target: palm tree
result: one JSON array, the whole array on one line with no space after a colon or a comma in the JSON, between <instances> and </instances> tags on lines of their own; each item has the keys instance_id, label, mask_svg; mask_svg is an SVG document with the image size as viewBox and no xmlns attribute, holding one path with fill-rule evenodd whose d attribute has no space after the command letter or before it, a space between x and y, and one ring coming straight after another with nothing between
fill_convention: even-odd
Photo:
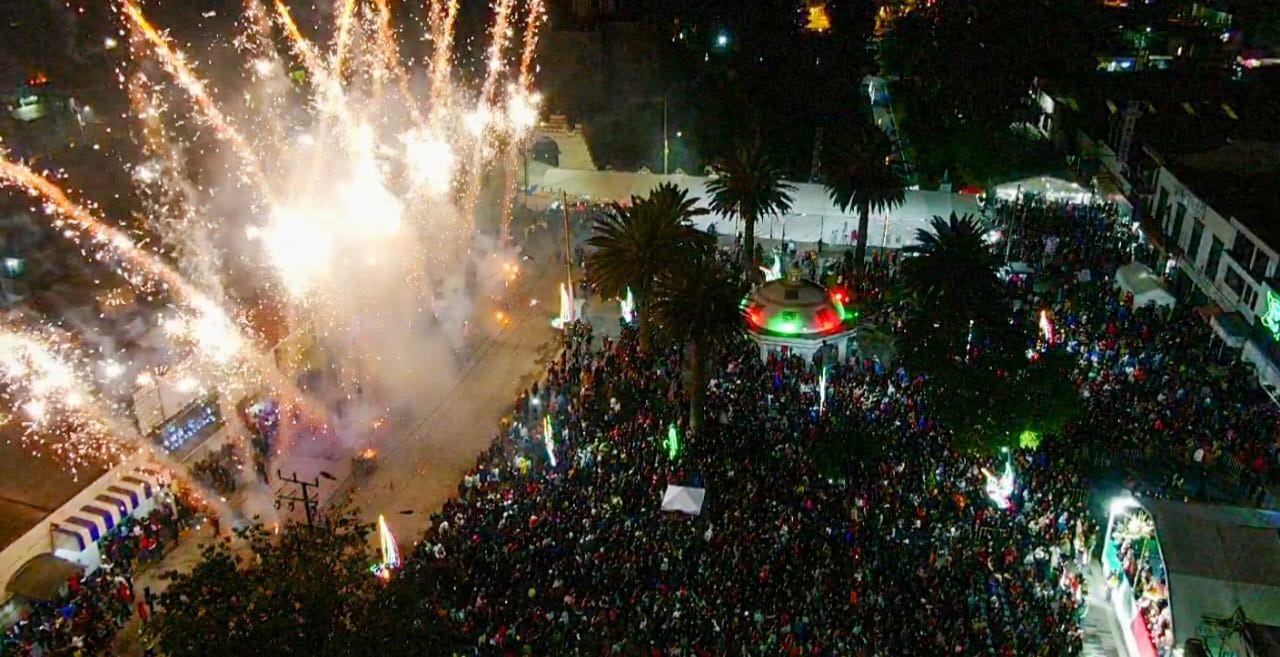
<instances>
[{"instance_id":1,"label":"palm tree","mask_svg":"<svg viewBox=\"0 0 1280 657\"><path fill-rule=\"evenodd\" d=\"M865 266L870 212L885 213L902 204L905 198L903 182L886 161L893 149L884 133L869 124L850 140L837 146L837 151L825 161L828 165L824 173L824 184L832 202L844 212L858 211L858 237L854 262L859 271Z\"/></svg>"},{"instance_id":2,"label":"palm tree","mask_svg":"<svg viewBox=\"0 0 1280 657\"><path fill-rule=\"evenodd\" d=\"M674 342L688 345L688 359L692 385L689 414L691 435L696 436L702 432L707 383L707 361L734 340L742 331L742 299L747 290L741 276L717 261L711 253L703 252L692 258L681 268L668 270L658 279L653 298L653 311L663 336Z\"/></svg>"},{"instance_id":3,"label":"palm tree","mask_svg":"<svg viewBox=\"0 0 1280 657\"><path fill-rule=\"evenodd\" d=\"M923 331L910 342L920 345L928 344L941 350L928 357L954 357L975 328L996 331L1007 314L1000 301L1001 293L997 270L1000 260L986 243L981 225L973 216L952 214L946 219L936 216L931 221L930 228L917 230L917 245L904 250L911 256L902 265L903 285L914 301L917 324Z\"/></svg>"},{"instance_id":4,"label":"palm tree","mask_svg":"<svg viewBox=\"0 0 1280 657\"><path fill-rule=\"evenodd\" d=\"M589 244L596 249L589 260L593 280L602 295L608 297L622 296L629 287L632 291L636 302L642 349L647 350L651 331L650 303L654 284L658 277L674 265L686 259L691 252L710 250L714 239L691 226L692 217L707 214L705 209L697 208L684 190L667 183L654 188L647 197L632 196L629 208L615 203L607 215L596 221Z\"/></svg>"},{"instance_id":5,"label":"palm tree","mask_svg":"<svg viewBox=\"0 0 1280 657\"><path fill-rule=\"evenodd\" d=\"M959 216L953 212L947 219L935 215L931 220L929 229L917 229L916 245L905 250L913 256L903 264L904 278L913 292L925 295L953 293L969 296L972 291L986 291L998 285L997 270L1000 260L987 244L979 221L971 215Z\"/></svg>"},{"instance_id":6,"label":"palm tree","mask_svg":"<svg viewBox=\"0 0 1280 657\"><path fill-rule=\"evenodd\" d=\"M782 171L764 154L760 141L756 139L738 147L731 156L720 164L717 176L707 181L706 188L710 196L710 206L713 211L726 216L735 213L744 221L743 244L743 267L749 276L756 274L754 233L756 221L766 216L783 214L791 210L795 186L782 181Z\"/></svg>"}]
</instances>

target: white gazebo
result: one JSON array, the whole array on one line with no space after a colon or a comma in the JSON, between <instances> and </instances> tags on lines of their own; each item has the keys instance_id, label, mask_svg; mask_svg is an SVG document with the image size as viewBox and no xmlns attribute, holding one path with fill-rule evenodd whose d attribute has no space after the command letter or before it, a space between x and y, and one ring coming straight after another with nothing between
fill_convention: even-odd
<instances>
[{"instance_id":1,"label":"white gazebo","mask_svg":"<svg viewBox=\"0 0 1280 657\"><path fill-rule=\"evenodd\" d=\"M797 355L810 359L823 350L833 351L841 360L846 359L857 331L857 313L844 305L848 300L841 291L830 292L815 281L803 279L798 268L793 267L785 277L763 284L752 291L744 301L747 334L760 346L762 359L767 357L772 350Z\"/></svg>"}]
</instances>

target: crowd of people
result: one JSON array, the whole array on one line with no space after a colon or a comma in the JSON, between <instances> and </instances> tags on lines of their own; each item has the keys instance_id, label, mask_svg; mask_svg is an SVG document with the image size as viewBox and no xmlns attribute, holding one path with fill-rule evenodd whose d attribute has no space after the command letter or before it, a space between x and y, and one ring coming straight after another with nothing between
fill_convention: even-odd
<instances>
[{"instance_id":1,"label":"crowd of people","mask_svg":"<svg viewBox=\"0 0 1280 657\"><path fill-rule=\"evenodd\" d=\"M1017 213L1022 257L1035 262L1038 270L1054 277L1056 290L1037 293L1034 285L1022 288L1023 300L1032 307L1050 309L1062 347L1079 358L1074 380L1084 399L1088 417L1095 419L1064 438L1078 461L1072 469L1084 470L1100 451L1134 461L1133 473L1149 493L1228 503L1258 504L1280 473L1280 447L1276 439L1279 415L1248 366L1230 353L1197 310L1182 304L1170 309L1153 306L1134 307L1131 298L1119 295L1109 281L1099 280L1135 254L1141 256L1148 248L1125 230L1118 234L1109 228L1115 222L1114 206L1093 207L1031 201L1016 205L1005 204L1000 211Z\"/></svg>"},{"instance_id":2,"label":"crowd of people","mask_svg":"<svg viewBox=\"0 0 1280 657\"><path fill-rule=\"evenodd\" d=\"M709 431L672 459L660 439L680 416L679 357L674 351L643 358L630 334L593 350L580 334L550 371L546 383L522 398L502 441L442 512L425 548L431 557L452 560L467 577L451 613L480 654L856 655L895 654L903 645L938 654L1067 654L1080 645L1078 622L1083 596L1079 556L1096 531L1070 490L1074 483L1046 461L1019 457L1016 467L1029 482L1011 511L993 508L984 491L986 461L951 451L944 430L931 424L917 400L918 387L904 372L838 364L831 377L838 411L819 415L811 364L800 358L761 359L750 347L729 361L708 402L729 430ZM849 461L837 478L828 478L814 465L808 451L825 431L848 433L884 446L868 458ZM708 509L696 519L659 513L662 492L671 483L706 487ZM553 458L548 455L541 415L550 414Z\"/></svg>"},{"instance_id":3,"label":"crowd of people","mask_svg":"<svg viewBox=\"0 0 1280 657\"><path fill-rule=\"evenodd\" d=\"M117 631L136 613L146 618L153 612L150 590L140 593L134 589L134 575L146 564L158 561L177 538L180 520L173 508L162 502L152 512L141 518L128 518L113 529L99 544L102 565L91 573L73 575L53 600L29 602L20 619L0 636L0 655L24 657L66 656L76 657L107 654Z\"/></svg>"},{"instance_id":4,"label":"crowd of people","mask_svg":"<svg viewBox=\"0 0 1280 657\"><path fill-rule=\"evenodd\" d=\"M521 395L495 441L438 514L406 567L445 567L457 575L440 600L463 655L634 655L696 657L727 655L891 656L905 653L1008 656L1080 654L1088 594L1086 576L1101 539L1090 486L1122 465L1128 485L1145 493L1245 504L1259 501L1278 473L1277 410L1248 375L1217 356L1206 323L1191 311L1134 307L1108 280L1117 265L1139 252L1109 207L1030 203L1001 207L1016 240L1010 251L1033 270L1005 287L1011 313L1034 336L1040 309L1053 321L1055 335L1042 346L1074 355L1073 379L1089 419L1026 449L962 452L930 411L930 377L864 354L823 364L825 379L811 360L776 352L763 360L756 344L744 342L717 357L707 400L708 425L700 435L685 436L687 405L681 348L657 345L643 354L631 326L614 339L574 323L544 379ZM91 653L132 611L131 566L162 549L171 519L155 518L108 544L103 571L77 583L67 600L32 607L31 616L4 637L22 655ZM904 308L888 291L898 274L896 258L877 258L865 272L832 277L859 301L863 317L889 332L902 331ZM697 515L661 512L662 493L672 484L705 489L705 502ZM1007 499L988 490L1005 470L1015 478ZM837 459L823 451L834 442L842 447Z\"/></svg>"},{"instance_id":5,"label":"crowd of people","mask_svg":"<svg viewBox=\"0 0 1280 657\"><path fill-rule=\"evenodd\" d=\"M243 469L243 463L239 451L234 443L227 442L218 449L211 452L190 466L190 471L193 478L208 489L224 496L235 494L239 484L240 473Z\"/></svg>"},{"instance_id":6,"label":"crowd of people","mask_svg":"<svg viewBox=\"0 0 1280 657\"><path fill-rule=\"evenodd\" d=\"M1185 312L1135 308L1115 291L1107 276L1135 250L1115 228L1112 209L1043 204L1022 210L1019 239L1049 252L1023 251L1044 284L1010 284L1010 306L1046 309L1060 328L1051 346L1078 356L1074 376L1090 421L1045 438L1036 449L978 455L959 452L928 412L928 376L857 357L828 366L826 411L818 411L818 373L811 361L776 354L763 362L753 344L725 356L715 370L708 402L711 427L673 451L667 435L685 414L679 349L639 353L634 334L594 341L589 329L575 331L543 382L518 399L513 418L440 514L422 544L423 559L447 562L463 575L447 611L473 654L654 655L893 655L908 649L932 655L1078 655L1087 588L1084 575L1099 540L1098 516L1090 510L1089 481L1105 474L1094 455L1104 450L1144 457L1128 475L1148 478L1147 494L1206 495L1205 486L1168 489L1151 476L1168 468L1205 473L1215 458L1243 460L1263 483L1276 468L1276 411L1249 380L1211 367L1206 325ZM695 517L659 512L659 502L668 483L706 488L705 509ZM866 275L841 281L872 297L896 275L893 261L885 259ZM815 461L817 446L832 434L855 444L835 472ZM986 486L1008 463L1017 480L1007 506L987 494ZM868 316L893 326L900 309L888 302L867 306ZM1039 313L1023 313L1030 332Z\"/></svg>"}]
</instances>

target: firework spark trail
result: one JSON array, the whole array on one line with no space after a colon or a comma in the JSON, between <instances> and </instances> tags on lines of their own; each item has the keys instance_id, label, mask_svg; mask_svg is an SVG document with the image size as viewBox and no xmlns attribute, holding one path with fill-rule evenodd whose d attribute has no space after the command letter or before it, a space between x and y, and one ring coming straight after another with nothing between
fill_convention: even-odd
<instances>
[{"instance_id":1,"label":"firework spark trail","mask_svg":"<svg viewBox=\"0 0 1280 657\"><path fill-rule=\"evenodd\" d=\"M297 26L287 5L281 0L275 0L274 5L276 10L275 14L279 22L285 31L288 38L291 50L301 58L304 67L313 79L327 76L327 69L311 42L303 36Z\"/></svg>"},{"instance_id":2,"label":"firework spark trail","mask_svg":"<svg viewBox=\"0 0 1280 657\"><path fill-rule=\"evenodd\" d=\"M140 127L143 150L152 160L132 167L133 179L142 191L144 200L153 212L146 213L148 220L160 233L162 239L171 244L181 244L196 218L190 208L194 205L186 183L186 165L171 140L163 120L164 109L154 84L143 72L138 71L124 76L126 91L136 120ZM130 41L131 52L136 56L142 47L142 37L135 28Z\"/></svg>"},{"instance_id":3,"label":"firework spark trail","mask_svg":"<svg viewBox=\"0 0 1280 657\"><path fill-rule=\"evenodd\" d=\"M432 129L438 129L440 122L452 103L451 70L450 57L452 52L458 7L458 0L431 0L429 17L432 46L430 65L431 82L428 97L433 99L432 118Z\"/></svg>"},{"instance_id":4,"label":"firework spark trail","mask_svg":"<svg viewBox=\"0 0 1280 657\"><path fill-rule=\"evenodd\" d=\"M164 244L180 253L190 245L199 223L192 209L197 203L187 181L185 162L171 142L161 118L161 111L151 83L141 72L128 76L127 93L138 121L143 142L143 150L151 159L131 167L132 177L145 208L148 224L155 228ZM205 277L204 283L214 277Z\"/></svg>"},{"instance_id":5,"label":"firework spark trail","mask_svg":"<svg viewBox=\"0 0 1280 657\"><path fill-rule=\"evenodd\" d=\"M321 91L319 108L322 113L337 120L343 128L340 134L350 136L357 126L350 112L343 91L341 76L327 66L312 42L302 34L284 0L275 0L276 14L280 23L285 30L292 51L302 59L304 66L316 87Z\"/></svg>"},{"instance_id":6,"label":"firework spark trail","mask_svg":"<svg viewBox=\"0 0 1280 657\"><path fill-rule=\"evenodd\" d=\"M184 55L173 48L166 37L160 34L148 20L133 0L121 0L121 5L131 22L151 43L158 60L195 102L202 115L225 141L230 143L248 170L246 179L260 185L264 177L258 158L248 143L217 106L208 93L204 82L198 77L187 63Z\"/></svg>"},{"instance_id":7,"label":"firework spark trail","mask_svg":"<svg viewBox=\"0 0 1280 657\"><path fill-rule=\"evenodd\" d=\"M192 330L205 354L220 362L226 362L243 351L248 342L236 324L212 299L189 283L177 272L152 253L137 246L121 231L102 222L86 208L69 199L57 185L23 165L0 158L0 184L7 182L45 200L45 208L48 215L61 217L72 225L71 234L63 230L63 236L86 235L91 242L92 256L98 260L118 260L124 269L121 273L136 287L147 289L156 284L176 295L181 303L195 313ZM61 222L54 221L55 227L61 227Z\"/></svg>"},{"instance_id":8,"label":"firework spark trail","mask_svg":"<svg viewBox=\"0 0 1280 657\"><path fill-rule=\"evenodd\" d=\"M117 258L131 270L131 283L144 288L149 280L175 292L188 302L198 302L206 297L189 285L182 277L153 254L139 247L123 232L100 221L86 208L69 199L63 190L51 181L24 165L0 157L0 184L7 182L45 200L49 214L59 216L70 222L76 233L88 236L93 245L94 257L100 259Z\"/></svg>"},{"instance_id":9,"label":"firework spark trail","mask_svg":"<svg viewBox=\"0 0 1280 657\"><path fill-rule=\"evenodd\" d=\"M17 332L6 326L0 326L0 397L24 415L24 445L33 451L50 453L74 472L80 467L92 463L108 464L118 461L129 450L128 446L138 434L134 429L123 426L113 420L118 414L102 406L77 364L84 360L76 358L68 338L50 332L34 333L28 330Z\"/></svg>"},{"instance_id":10,"label":"firework spark trail","mask_svg":"<svg viewBox=\"0 0 1280 657\"><path fill-rule=\"evenodd\" d=\"M480 92L480 102L482 106L492 107L494 105L498 79L505 68L503 63L512 32L510 24L512 11L516 0L498 0L494 8L495 14L494 23L490 31L490 42L486 60L486 75Z\"/></svg>"},{"instance_id":11,"label":"firework spark trail","mask_svg":"<svg viewBox=\"0 0 1280 657\"><path fill-rule=\"evenodd\" d=\"M503 63L511 34L510 19L515 0L498 0L494 8L494 22L490 32L490 42L486 57L486 73L479 95L479 108L473 118L472 128L474 139L469 145L471 153L467 182L464 188L461 209L465 221L474 223L474 216L485 173L484 164L496 132L493 125L498 81L505 69Z\"/></svg>"},{"instance_id":12,"label":"firework spark trail","mask_svg":"<svg viewBox=\"0 0 1280 657\"><path fill-rule=\"evenodd\" d=\"M537 46L540 24L545 18L545 7L542 0L529 0L518 79L516 86L517 93L526 98L531 97L532 67ZM510 225L512 206L515 194L517 170L525 144L519 141L508 150L504 182L504 194L501 209L501 239L505 241L510 238Z\"/></svg>"},{"instance_id":13,"label":"firework spark trail","mask_svg":"<svg viewBox=\"0 0 1280 657\"><path fill-rule=\"evenodd\" d=\"M543 0L529 0L525 32L523 38L523 46L520 63L518 87L522 93L531 93L532 68L537 46L541 23L545 20L545 6Z\"/></svg>"},{"instance_id":14,"label":"firework spark trail","mask_svg":"<svg viewBox=\"0 0 1280 657\"><path fill-rule=\"evenodd\" d=\"M357 0L335 0L335 14L337 18L337 27L330 67L334 75L340 79L342 77L348 48L349 48Z\"/></svg>"},{"instance_id":15,"label":"firework spark trail","mask_svg":"<svg viewBox=\"0 0 1280 657\"><path fill-rule=\"evenodd\" d=\"M287 70L276 49L270 16L260 0L243 0L243 32L235 41L236 47L246 55L246 67L255 81L267 79L275 73ZM278 151L288 137L284 119L288 114L286 104L287 98L278 91L268 88L263 91L269 95L265 102L270 111L260 112L255 128L265 124L266 142L269 150ZM274 170L280 168L270 162L266 165Z\"/></svg>"},{"instance_id":16,"label":"firework spark trail","mask_svg":"<svg viewBox=\"0 0 1280 657\"><path fill-rule=\"evenodd\" d=\"M247 34L251 36L255 56L275 56L274 49L271 45L271 29L269 17L262 7L261 0L243 0L243 10L242 15L248 28Z\"/></svg>"},{"instance_id":17,"label":"firework spark trail","mask_svg":"<svg viewBox=\"0 0 1280 657\"><path fill-rule=\"evenodd\" d=\"M379 15L378 28L378 37L380 54L391 74L396 80L400 92L405 102L415 126L424 129L422 113L415 96L409 86L409 75L400 61L400 55L396 37L391 25L392 16L389 5L388 0L374 0Z\"/></svg>"},{"instance_id":18,"label":"firework spark trail","mask_svg":"<svg viewBox=\"0 0 1280 657\"><path fill-rule=\"evenodd\" d=\"M504 167L503 194L500 219L501 233L499 237L503 244L507 244L511 238L510 231L511 212L517 186L518 167L520 159L514 147L506 159L506 166Z\"/></svg>"},{"instance_id":19,"label":"firework spark trail","mask_svg":"<svg viewBox=\"0 0 1280 657\"><path fill-rule=\"evenodd\" d=\"M303 287L280 299L292 327L312 326L308 333L335 371L350 372L356 388L388 390L419 378L418 368L381 370L423 337L393 328L412 325L419 315L433 311L454 346L471 312L469 293L448 287L461 255L439 247L449 240L468 247L480 177L488 164L503 156L504 137L516 137L528 126L530 69L537 35L525 35L518 84L506 84L516 72L507 67L516 0L498 0L499 20L491 29L490 57L478 102L453 87L451 58L458 1L431 0L430 104L422 102L425 125L413 107L414 130L393 136L414 97L400 55L387 0L340 2L348 16L340 52L327 51L302 35L283 0L243 0L242 35L232 41L246 58L244 82L259 84L246 90L246 116L222 111L184 53L147 21L136 0L114 0L131 25L134 61L152 57L191 100L205 125L244 162L232 175L251 173L258 189L242 222L208 221L196 215L207 190L188 180L199 165L188 167L179 128L166 123L182 118L164 110L162 88L145 76L121 76L142 126L149 161L134 167L135 177L155 175L166 182L139 180L152 221L184 222L213 231L256 229L263 238L245 264L269 267L287 284L300 281ZM235 286L227 271L215 271L212 281L187 276L98 218L95 206L73 202L57 184L21 164L0 160L0 185L12 185L42 198L48 220L92 258L109 264L134 284L166 292L180 312L161 326L181 350L193 350L188 363L175 363L175 371L216 380L218 389L269 382L284 404L301 408L322 424L331 414L298 390L288 371L254 346L233 308L225 311L209 293L214 283ZM293 106L293 89L276 74L285 67L273 44L277 24L311 77L306 117ZM363 275L401 284L407 271L421 279L409 292L365 297L350 294L350 276ZM369 96L367 82L381 83L387 73L397 76L406 104ZM180 253L183 265L216 263L217 248L205 253ZM454 184L473 190L465 218L459 213ZM536 29L543 0L531 0L529 29ZM477 116L481 129L459 136L457 128ZM517 159L506 160L507 179L513 178ZM417 271L430 262L435 273L430 278ZM232 119L255 130L241 135ZM188 201L182 207L164 202L168 197ZM318 243L335 246L323 252L308 247ZM470 169L457 170L461 161L472 161ZM270 210L263 226L259 209ZM267 166L279 175L261 176ZM267 129L279 125L282 138ZM449 309L455 299L467 305Z\"/></svg>"}]
</instances>

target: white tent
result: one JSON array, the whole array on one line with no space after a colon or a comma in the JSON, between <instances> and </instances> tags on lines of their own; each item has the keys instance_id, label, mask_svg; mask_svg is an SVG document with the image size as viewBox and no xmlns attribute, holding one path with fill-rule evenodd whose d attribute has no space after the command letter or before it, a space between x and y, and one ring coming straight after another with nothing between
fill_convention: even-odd
<instances>
[{"instance_id":1,"label":"white tent","mask_svg":"<svg viewBox=\"0 0 1280 657\"><path fill-rule=\"evenodd\" d=\"M755 233L758 238L790 240L803 243L814 243L821 240L830 245L845 245L854 243L858 222L857 213L846 213L832 203L823 185L810 183L792 183L795 187L791 212L783 216L767 217L757 223ZM686 189L699 206L707 207L706 177L680 174L666 175L634 172L590 171L549 168L534 182L538 192L554 195L565 194L602 201L625 201L632 196L643 196L659 184L669 182ZM873 212L869 218L868 246L898 248L914 244L917 229L927 229L932 216L948 217L952 212L962 215L979 213L978 201L975 196L933 191L906 191L903 204L886 213ZM737 218L712 213L700 218L696 224L704 230L713 225L720 234L734 234L742 230Z\"/></svg>"},{"instance_id":2,"label":"white tent","mask_svg":"<svg viewBox=\"0 0 1280 657\"><path fill-rule=\"evenodd\" d=\"M1053 201L1066 201L1070 203L1087 203L1092 195L1090 190L1076 183L1048 176L1037 176L1001 184L996 186L994 190L996 197L1005 200L1013 200L1020 194L1030 194L1044 197Z\"/></svg>"},{"instance_id":3,"label":"white tent","mask_svg":"<svg viewBox=\"0 0 1280 657\"><path fill-rule=\"evenodd\" d=\"M663 497L661 508L664 511L676 511L695 516L700 515L706 494L705 489L673 485L668 485Z\"/></svg>"},{"instance_id":4,"label":"white tent","mask_svg":"<svg viewBox=\"0 0 1280 657\"><path fill-rule=\"evenodd\" d=\"M1172 294L1165 289L1150 268L1141 263L1135 262L1120 267L1117 271L1116 278L1116 284L1122 292L1132 293L1135 307L1151 304L1167 307L1175 306L1175 299Z\"/></svg>"}]
</instances>

